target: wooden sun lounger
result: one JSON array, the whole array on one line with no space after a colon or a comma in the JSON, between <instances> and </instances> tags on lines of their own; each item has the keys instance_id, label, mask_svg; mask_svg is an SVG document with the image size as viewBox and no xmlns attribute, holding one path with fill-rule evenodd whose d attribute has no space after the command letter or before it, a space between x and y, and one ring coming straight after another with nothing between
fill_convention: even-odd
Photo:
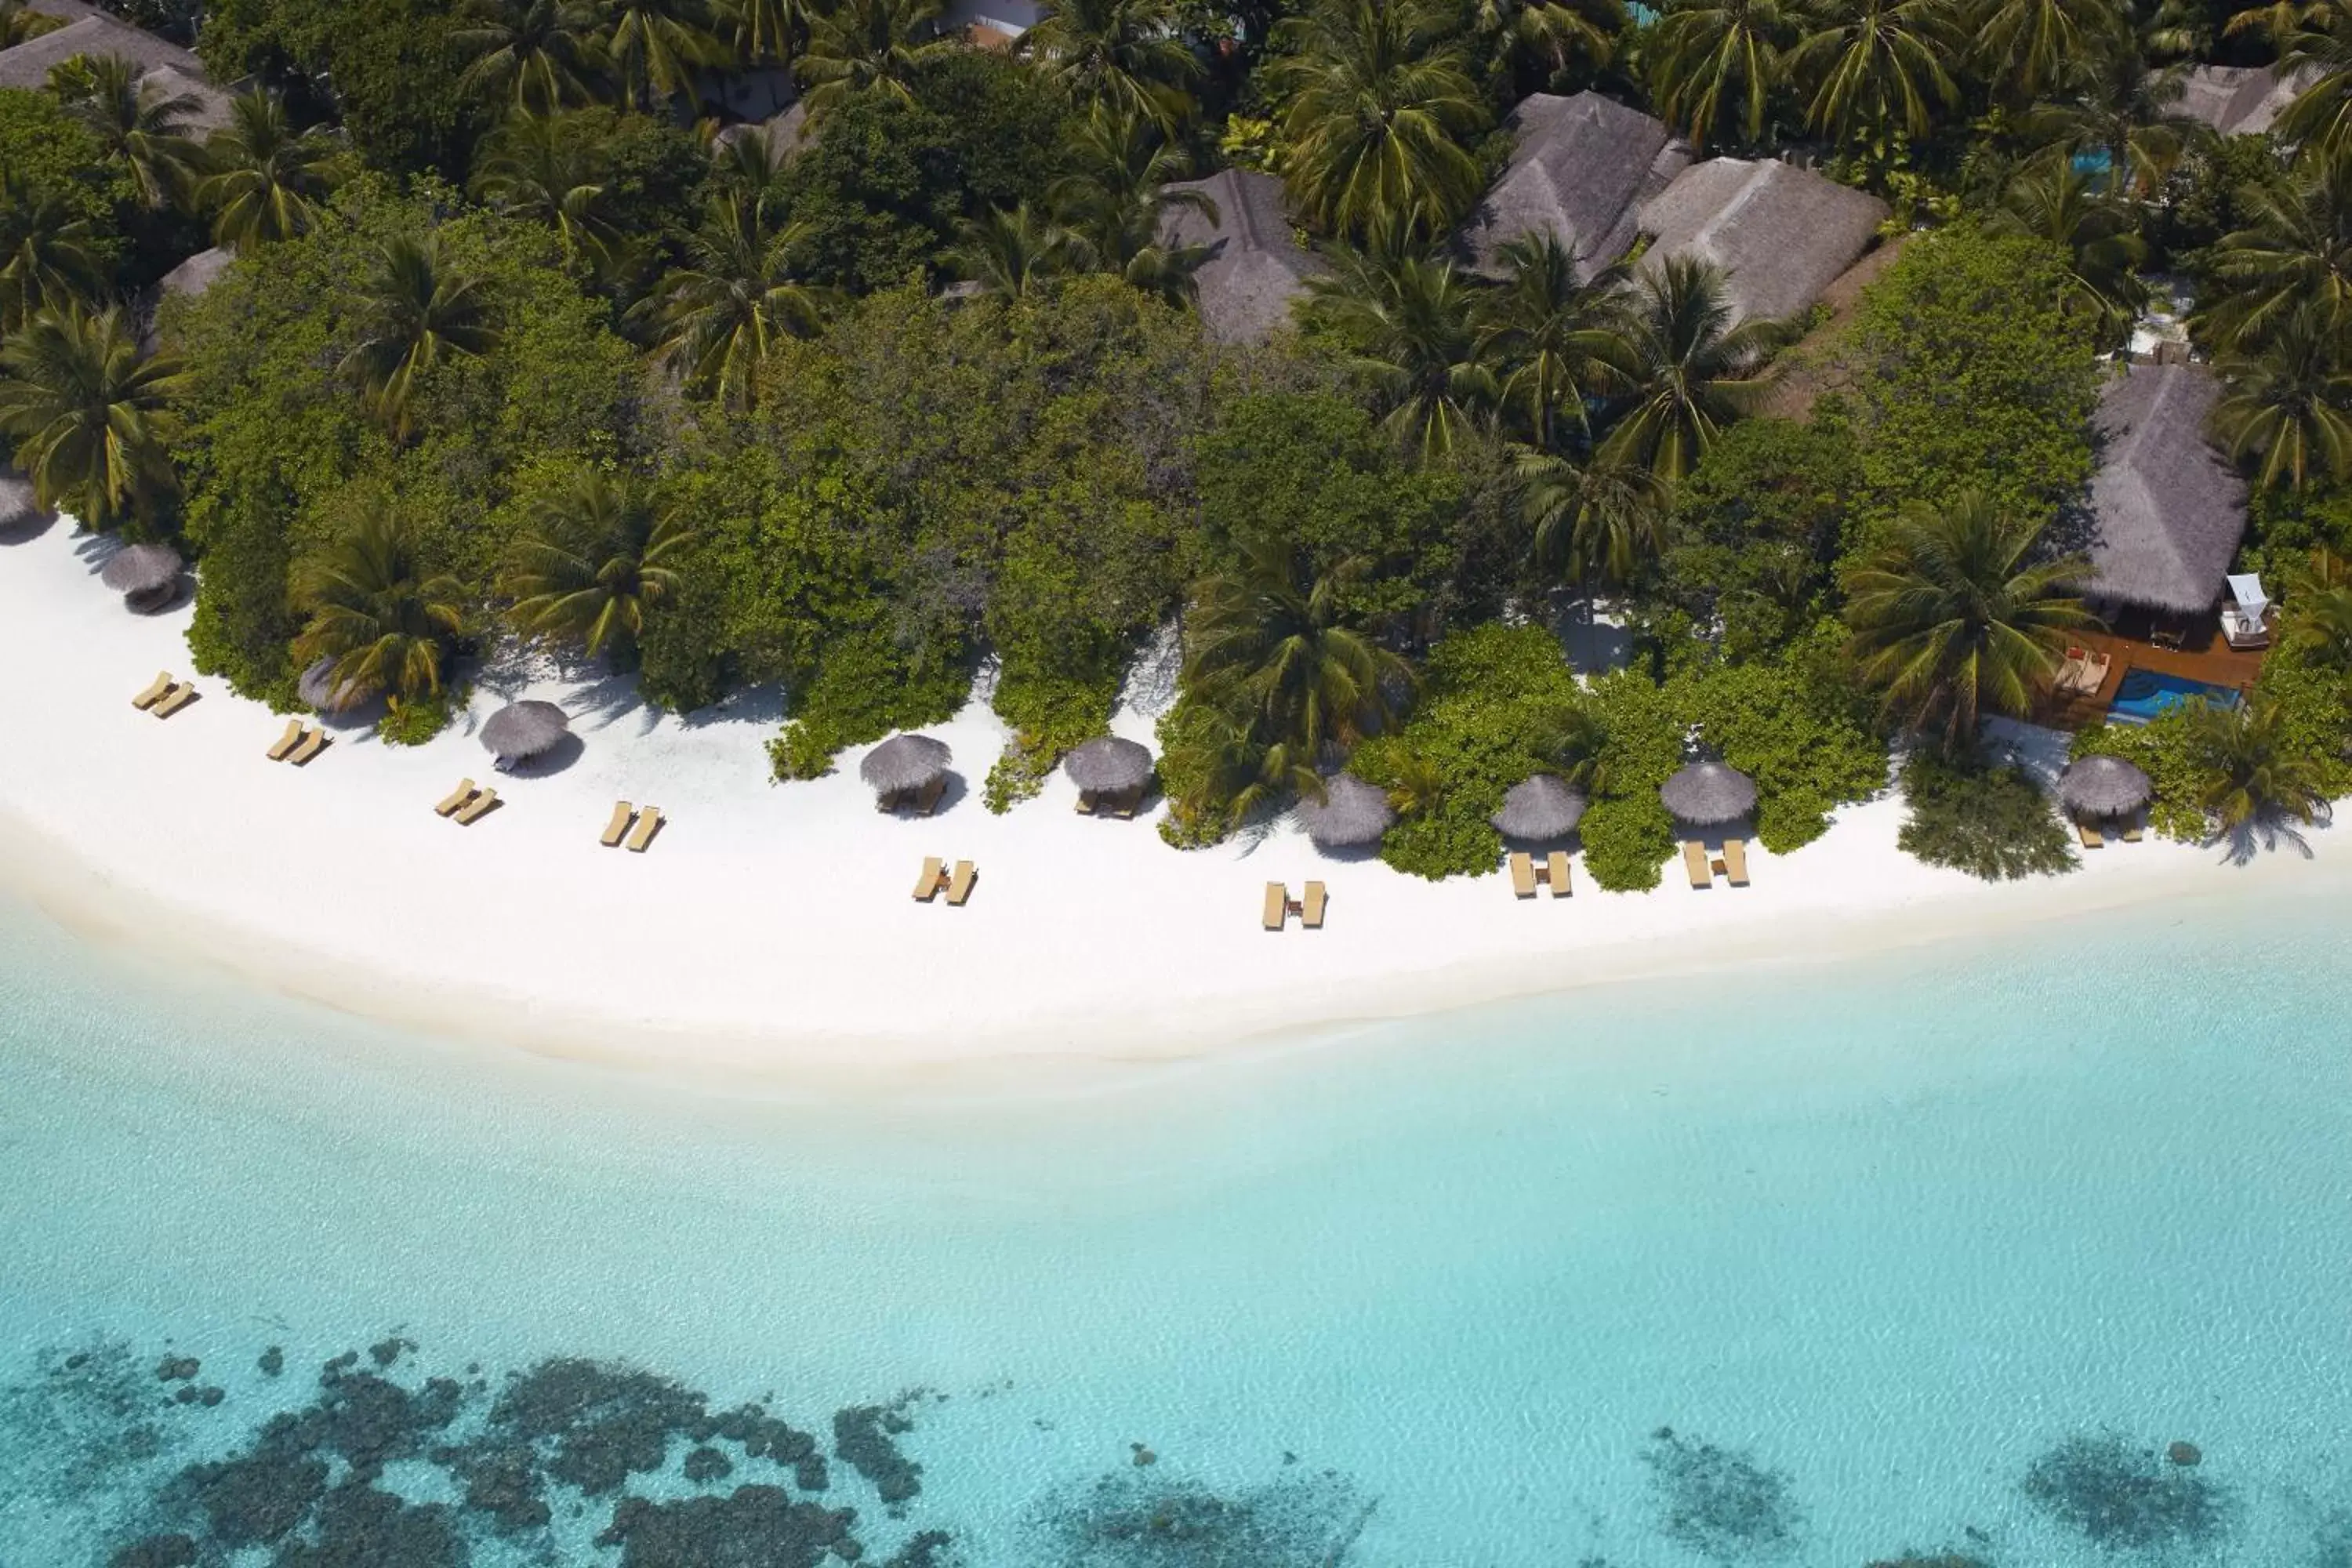
<instances>
[{"instance_id":1,"label":"wooden sun lounger","mask_svg":"<svg viewBox=\"0 0 2352 1568\"><path fill-rule=\"evenodd\" d=\"M618 847L628 830L635 809L628 801L618 801L615 805L613 814L600 837L600 845L606 847Z\"/></svg>"},{"instance_id":2,"label":"wooden sun lounger","mask_svg":"<svg viewBox=\"0 0 2352 1568\"><path fill-rule=\"evenodd\" d=\"M629 837L625 847L632 853L642 853L646 851L667 820L659 807L648 805L640 811L635 831Z\"/></svg>"},{"instance_id":3,"label":"wooden sun lounger","mask_svg":"<svg viewBox=\"0 0 2352 1568\"><path fill-rule=\"evenodd\" d=\"M181 682L151 710L157 718L168 718L184 707L197 697L197 691L193 682Z\"/></svg>"},{"instance_id":4,"label":"wooden sun lounger","mask_svg":"<svg viewBox=\"0 0 2352 1568\"><path fill-rule=\"evenodd\" d=\"M972 861L958 860L955 866L947 889L947 901L951 906L962 906L970 897L976 881L976 868Z\"/></svg>"},{"instance_id":5,"label":"wooden sun lounger","mask_svg":"<svg viewBox=\"0 0 2352 1568\"><path fill-rule=\"evenodd\" d=\"M1268 931L1281 931L1286 926L1289 906L1286 884L1278 882L1267 882L1265 886L1264 908L1264 928Z\"/></svg>"},{"instance_id":6,"label":"wooden sun lounger","mask_svg":"<svg viewBox=\"0 0 2352 1568\"><path fill-rule=\"evenodd\" d=\"M927 857L912 895L918 901L929 902L938 895L947 879L941 857Z\"/></svg>"},{"instance_id":7,"label":"wooden sun lounger","mask_svg":"<svg viewBox=\"0 0 2352 1568\"><path fill-rule=\"evenodd\" d=\"M1116 796L1108 804L1108 808L1122 819L1131 819L1139 809L1146 793L1147 785L1139 785Z\"/></svg>"},{"instance_id":8,"label":"wooden sun lounger","mask_svg":"<svg viewBox=\"0 0 2352 1568\"><path fill-rule=\"evenodd\" d=\"M131 700L135 709L144 711L153 708L171 689L175 682L168 672L159 672L153 682L134 696Z\"/></svg>"},{"instance_id":9,"label":"wooden sun lounger","mask_svg":"<svg viewBox=\"0 0 2352 1568\"><path fill-rule=\"evenodd\" d=\"M273 762L282 762L301 742L304 734L304 727L300 720L289 720L282 735L265 753L268 759Z\"/></svg>"},{"instance_id":10,"label":"wooden sun lounger","mask_svg":"<svg viewBox=\"0 0 2352 1568\"><path fill-rule=\"evenodd\" d=\"M1079 814L1091 815L1096 812L1099 798L1096 791L1082 789L1077 799L1076 809Z\"/></svg>"},{"instance_id":11,"label":"wooden sun lounger","mask_svg":"<svg viewBox=\"0 0 2352 1568\"><path fill-rule=\"evenodd\" d=\"M2143 837L2143 831L2138 823L2135 821L2125 828L2120 836L2125 843L2140 843Z\"/></svg>"},{"instance_id":12,"label":"wooden sun lounger","mask_svg":"<svg viewBox=\"0 0 2352 1568\"><path fill-rule=\"evenodd\" d=\"M1530 856L1523 852L1514 852L1507 857L1507 864L1511 883L1515 897L1522 900L1532 899L1536 893L1536 877L1534 864Z\"/></svg>"},{"instance_id":13,"label":"wooden sun lounger","mask_svg":"<svg viewBox=\"0 0 2352 1568\"><path fill-rule=\"evenodd\" d=\"M2098 849L2105 847L2105 839L2099 831L2086 823L2077 823L2078 836L2084 849Z\"/></svg>"},{"instance_id":14,"label":"wooden sun lounger","mask_svg":"<svg viewBox=\"0 0 2352 1568\"><path fill-rule=\"evenodd\" d=\"M889 791L877 793L876 805L877 812L886 813L893 812L907 797L907 791Z\"/></svg>"},{"instance_id":15,"label":"wooden sun lounger","mask_svg":"<svg viewBox=\"0 0 2352 1568\"><path fill-rule=\"evenodd\" d=\"M1562 850L1549 853L1545 866L1551 896L1556 899L1569 897L1572 891L1570 861L1568 854Z\"/></svg>"},{"instance_id":16,"label":"wooden sun lounger","mask_svg":"<svg viewBox=\"0 0 2352 1568\"><path fill-rule=\"evenodd\" d=\"M312 727L301 742L286 760L296 767L308 766L331 742L323 727Z\"/></svg>"},{"instance_id":17,"label":"wooden sun lounger","mask_svg":"<svg viewBox=\"0 0 2352 1568\"><path fill-rule=\"evenodd\" d=\"M933 816L946 789L947 778L942 774L925 784L916 796L915 805L918 814L924 816Z\"/></svg>"},{"instance_id":18,"label":"wooden sun lounger","mask_svg":"<svg viewBox=\"0 0 2352 1568\"><path fill-rule=\"evenodd\" d=\"M1723 858L1727 879L1731 885L1741 887L1748 885L1748 876L1745 856L1744 840L1726 839Z\"/></svg>"},{"instance_id":19,"label":"wooden sun lounger","mask_svg":"<svg viewBox=\"0 0 2352 1568\"><path fill-rule=\"evenodd\" d=\"M1328 897L1325 884L1320 881L1308 881L1305 886L1305 895L1300 909L1302 925L1307 929L1320 929L1323 924Z\"/></svg>"},{"instance_id":20,"label":"wooden sun lounger","mask_svg":"<svg viewBox=\"0 0 2352 1568\"><path fill-rule=\"evenodd\" d=\"M1691 886L1696 889L1711 888L1713 877L1712 868L1703 843L1695 839L1683 843L1683 858Z\"/></svg>"},{"instance_id":21,"label":"wooden sun lounger","mask_svg":"<svg viewBox=\"0 0 2352 1568\"><path fill-rule=\"evenodd\" d=\"M455 815L454 820L462 826L470 826L499 805L499 798L494 789L483 789L472 800Z\"/></svg>"},{"instance_id":22,"label":"wooden sun lounger","mask_svg":"<svg viewBox=\"0 0 2352 1568\"><path fill-rule=\"evenodd\" d=\"M470 778L462 779L457 788L433 807L436 814L444 817L453 816L476 793L478 787Z\"/></svg>"}]
</instances>

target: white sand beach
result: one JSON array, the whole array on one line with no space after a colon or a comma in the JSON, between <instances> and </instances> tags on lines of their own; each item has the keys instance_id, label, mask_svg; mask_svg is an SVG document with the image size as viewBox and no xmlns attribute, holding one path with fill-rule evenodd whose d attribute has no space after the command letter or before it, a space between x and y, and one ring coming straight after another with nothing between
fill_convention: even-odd
<instances>
[{"instance_id":1,"label":"white sand beach","mask_svg":"<svg viewBox=\"0 0 2352 1568\"><path fill-rule=\"evenodd\" d=\"M1370 860L1327 858L1292 826L1206 852L1170 849L1144 815L1127 822L1078 816L1066 779L1001 817L978 795L1005 732L983 705L933 731L951 745L959 781L934 819L878 815L849 754L822 781L772 785L763 748L778 723L774 694L753 693L685 721L643 707L625 682L529 664L482 674L467 720L424 748L395 748L354 727L303 770L264 759L286 720L199 677L200 699L166 721L133 710L130 700L162 668L188 677L187 607L138 616L96 581L108 545L63 522L0 548L0 641L9 743L0 754L0 817L18 889L82 931L362 1014L583 1058L791 1072L1039 1057L1149 1058L1633 976L1734 984L1740 962L1812 962L2008 923L2319 877L2348 882L2343 826L2234 867L2218 850L2150 841L2094 853L2080 875L1992 887L1918 863L1895 849L1902 804L1887 797L1843 812L1824 839L1785 859L1751 847L1752 886L1693 891L1675 864L1655 893L1604 895L1579 872L1571 899L1517 901L1503 873L1431 885ZM500 775L475 733L488 713L523 695L565 707L581 744L551 769ZM1261 930L1265 882L1328 885L1327 928ZM602 848L597 839L616 798L662 807L668 823L647 854ZM975 861L978 889L961 910L909 897L929 855ZM496 786L505 805L470 828L437 817L431 807L465 776ZM1149 742L1152 717L1129 707L1114 728Z\"/></svg>"}]
</instances>

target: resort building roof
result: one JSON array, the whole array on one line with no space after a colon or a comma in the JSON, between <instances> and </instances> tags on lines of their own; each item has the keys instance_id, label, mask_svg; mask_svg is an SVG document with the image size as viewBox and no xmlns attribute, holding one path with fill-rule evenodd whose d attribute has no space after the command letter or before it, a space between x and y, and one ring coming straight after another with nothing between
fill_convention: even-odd
<instances>
[{"instance_id":1,"label":"resort building roof","mask_svg":"<svg viewBox=\"0 0 2352 1568\"><path fill-rule=\"evenodd\" d=\"M813 140L807 122L808 110L805 100L793 101L781 112L761 121L728 126L718 132L716 140L724 146L752 136L764 139L770 157L788 161L805 149Z\"/></svg>"},{"instance_id":2,"label":"resort building roof","mask_svg":"<svg viewBox=\"0 0 2352 1568\"><path fill-rule=\"evenodd\" d=\"M1876 198L1784 162L1715 158L1685 168L1663 193L1642 207L1639 227L1656 237L1644 264L1678 257L1696 258L1722 270L1736 319L1788 319L1803 312L1867 247L1890 210Z\"/></svg>"},{"instance_id":3,"label":"resort building roof","mask_svg":"<svg viewBox=\"0 0 2352 1568\"><path fill-rule=\"evenodd\" d=\"M1691 160L1691 151L1658 120L1590 90L1566 97L1538 92L1523 100L1506 123L1515 139L1512 158L1461 234L1478 266L1491 268L1500 247L1528 233L1552 233L1575 258L1579 280L1586 281L1622 258L1633 245L1642 204L1661 194Z\"/></svg>"},{"instance_id":4,"label":"resort building roof","mask_svg":"<svg viewBox=\"0 0 2352 1568\"><path fill-rule=\"evenodd\" d=\"M234 252L216 247L195 254L178 265L162 278L159 287L163 296L184 295L200 298L235 259Z\"/></svg>"},{"instance_id":5,"label":"resort building roof","mask_svg":"<svg viewBox=\"0 0 2352 1568\"><path fill-rule=\"evenodd\" d=\"M2204 65L2185 72L2181 95L2173 107L2175 112L2204 123L2224 136L2266 132L2296 95L2301 83L2294 78L2282 79L2272 68Z\"/></svg>"},{"instance_id":6,"label":"resort building roof","mask_svg":"<svg viewBox=\"0 0 2352 1568\"><path fill-rule=\"evenodd\" d=\"M1196 274L1199 310L1209 336L1220 342L1259 342L1288 320L1292 301L1304 292L1307 279L1324 270L1325 264L1298 243L1284 205L1282 182L1264 174L1230 169L1206 179L1172 184L1171 190L1199 190L1216 205L1215 223L1201 213L1180 209L1170 215L1165 234L1171 245L1208 245L1211 255Z\"/></svg>"},{"instance_id":7,"label":"resort building roof","mask_svg":"<svg viewBox=\"0 0 2352 1568\"><path fill-rule=\"evenodd\" d=\"M158 37L100 14L90 14L58 29L0 52L0 87L37 89L45 86L51 69L76 58L118 56L133 63L141 79L167 92L193 94L203 101L190 121L200 131L226 125L229 118L229 97L211 84L195 55Z\"/></svg>"},{"instance_id":8,"label":"resort building roof","mask_svg":"<svg viewBox=\"0 0 2352 1568\"><path fill-rule=\"evenodd\" d=\"M2095 531L2089 552L2095 572L2085 591L2103 600L2182 614L2201 613L2215 605L2247 523L2245 486L2206 438L2206 426L2220 393L2217 382L2200 365L2133 365L2104 387L2095 422L2101 459L2090 490Z\"/></svg>"}]
</instances>

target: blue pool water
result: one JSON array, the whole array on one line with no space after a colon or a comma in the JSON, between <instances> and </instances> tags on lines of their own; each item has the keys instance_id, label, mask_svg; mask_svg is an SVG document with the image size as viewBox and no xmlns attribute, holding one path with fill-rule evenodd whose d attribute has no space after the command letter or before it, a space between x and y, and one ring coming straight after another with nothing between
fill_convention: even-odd
<instances>
[{"instance_id":1,"label":"blue pool water","mask_svg":"<svg viewBox=\"0 0 2352 1568\"><path fill-rule=\"evenodd\" d=\"M2037 1568L2143 1563L2341 1568L2352 1548L2352 952L2339 882L2299 896L2232 897L1867 961L1650 984L1049 1086L793 1096L688 1092L594 1070L446 1046L97 956L29 915L0 918L0 1568L77 1568L182 1531L207 1566L814 1564L831 1509L854 1508L865 1561L1000 1568L1662 1568L1762 1563L1853 1568L1911 1550ZM2194 1468L2156 1452L2177 1440L2202 1450Z\"/></svg>"},{"instance_id":2,"label":"blue pool water","mask_svg":"<svg viewBox=\"0 0 2352 1568\"><path fill-rule=\"evenodd\" d=\"M2238 692L2231 689L2141 668L2128 668L2119 681L2108 712L2110 721L2143 725L2173 708L2200 699L2222 709L2235 707L2241 699Z\"/></svg>"}]
</instances>

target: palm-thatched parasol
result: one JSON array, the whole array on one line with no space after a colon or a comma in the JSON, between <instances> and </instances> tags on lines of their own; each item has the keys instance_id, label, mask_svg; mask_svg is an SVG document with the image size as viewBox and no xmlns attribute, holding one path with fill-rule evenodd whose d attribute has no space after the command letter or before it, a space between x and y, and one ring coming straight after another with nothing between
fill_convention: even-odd
<instances>
[{"instance_id":1,"label":"palm-thatched parasol","mask_svg":"<svg viewBox=\"0 0 2352 1568\"><path fill-rule=\"evenodd\" d=\"M1539 773L1528 778L1507 793L1501 810L1489 818L1492 825L1506 837L1516 840L1540 841L1560 838L1573 831L1589 805L1586 796L1556 774Z\"/></svg>"},{"instance_id":2,"label":"palm-thatched parasol","mask_svg":"<svg viewBox=\"0 0 2352 1568\"><path fill-rule=\"evenodd\" d=\"M870 787L885 796L924 788L944 774L952 755L947 743L923 734L902 734L891 737L872 749L860 763L860 777Z\"/></svg>"},{"instance_id":3,"label":"palm-thatched parasol","mask_svg":"<svg viewBox=\"0 0 2352 1568\"><path fill-rule=\"evenodd\" d=\"M1734 821L1752 812L1757 801L1757 787L1748 776L1718 762L1704 762L1687 765L1670 777L1660 788L1661 802L1678 821L1705 827Z\"/></svg>"},{"instance_id":4,"label":"palm-thatched parasol","mask_svg":"<svg viewBox=\"0 0 2352 1568\"><path fill-rule=\"evenodd\" d=\"M298 684L298 694L302 704L321 714L341 713L359 706L373 695L356 681L349 680L338 684L331 679L335 659L322 657L304 671Z\"/></svg>"},{"instance_id":5,"label":"palm-thatched parasol","mask_svg":"<svg viewBox=\"0 0 2352 1568\"><path fill-rule=\"evenodd\" d=\"M102 584L133 601L157 596L175 587L184 565L181 557L172 547L161 544L131 544L116 551L100 574Z\"/></svg>"},{"instance_id":6,"label":"palm-thatched parasol","mask_svg":"<svg viewBox=\"0 0 2352 1568\"><path fill-rule=\"evenodd\" d=\"M48 515L38 504L37 493L30 480L12 472L0 471L0 533L28 526Z\"/></svg>"},{"instance_id":7,"label":"palm-thatched parasol","mask_svg":"<svg viewBox=\"0 0 2352 1568\"><path fill-rule=\"evenodd\" d=\"M568 732L568 716L554 704L541 700L524 700L509 704L485 722L480 731L481 742L504 764L540 756L558 744Z\"/></svg>"},{"instance_id":8,"label":"palm-thatched parasol","mask_svg":"<svg viewBox=\"0 0 2352 1568\"><path fill-rule=\"evenodd\" d=\"M1081 790L1118 795L1143 788L1153 772L1153 756L1146 745L1116 736L1099 736L1081 743L1065 755L1063 764L1066 773Z\"/></svg>"},{"instance_id":9,"label":"palm-thatched parasol","mask_svg":"<svg viewBox=\"0 0 2352 1568\"><path fill-rule=\"evenodd\" d=\"M2126 759L2107 754L2087 754L2072 762L2058 778L2059 795L2069 812L2078 816L2097 819L2119 817L2137 812L2152 802L2153 783L2145 772Z\"/></svg>"},{"instance_id":10,"label":"palm-thatched parasol","mask_svg":"<svg viewBox=\"0 0 2352 1568\"><path fill-rule=\"evenodd\" d=\"M1326 779L1326 797L1320 804L1310 798L1301 800L1296 813L1310 838L1319 846L1334 848L1377 843L1394 821L1394 813L1383 791L1354 775L1343 773Z\"/></svg>"}]
</instances>

